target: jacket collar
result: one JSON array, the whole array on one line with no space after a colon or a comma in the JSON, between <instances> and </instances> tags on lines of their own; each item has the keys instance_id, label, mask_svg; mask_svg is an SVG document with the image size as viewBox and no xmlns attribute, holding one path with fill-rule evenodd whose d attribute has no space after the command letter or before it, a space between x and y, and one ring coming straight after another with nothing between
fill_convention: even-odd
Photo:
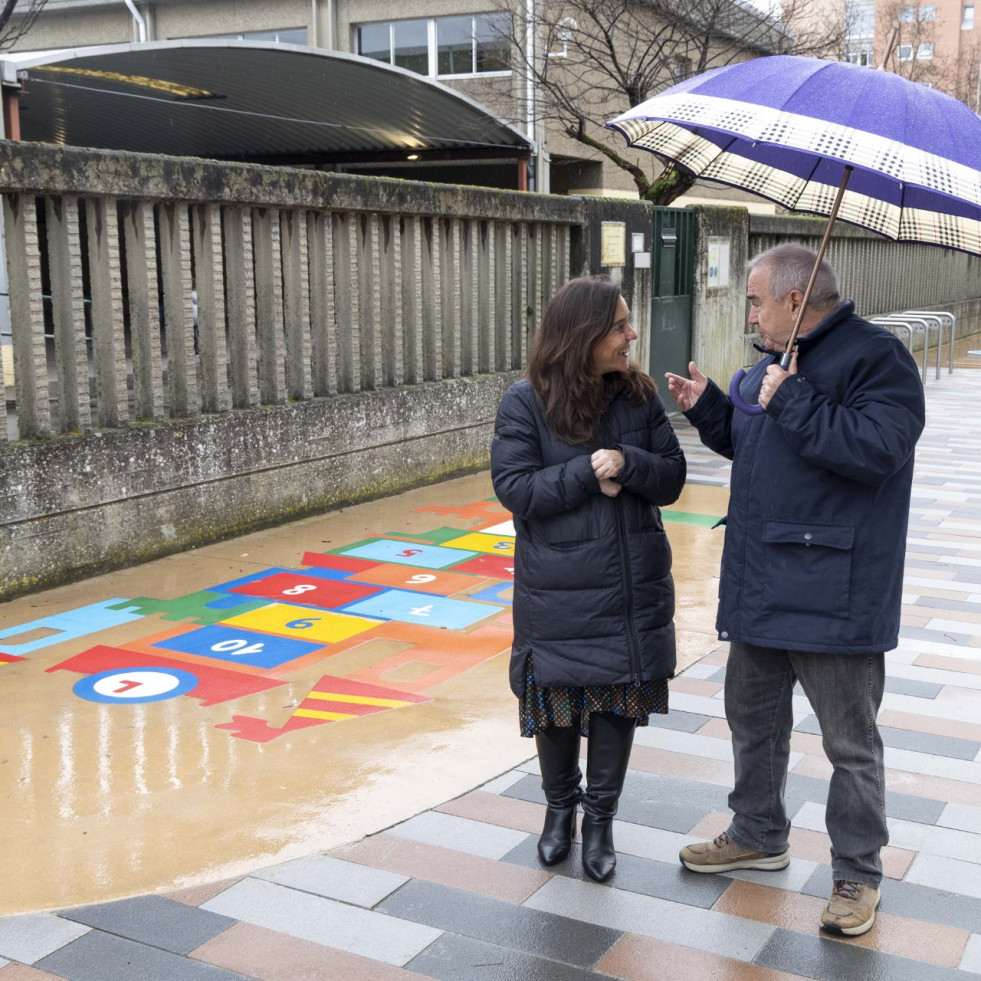
<instances>
[{"instance_id":1,"label":"jacket collar","mask_svg":"<svg viewBox=\"0 0 981 981\"><path fill-rule=\"evenodd\" d=\"M841 323L853 315L855 307L854 301L844 301L824 318L810 331L805 335L797 339L798 351L801 355L814 347ZM774 351L766 348L759 344L753 343L754 348L766 354L779 358L783 355L785 351Z\"/></svg>"}]
</instances>

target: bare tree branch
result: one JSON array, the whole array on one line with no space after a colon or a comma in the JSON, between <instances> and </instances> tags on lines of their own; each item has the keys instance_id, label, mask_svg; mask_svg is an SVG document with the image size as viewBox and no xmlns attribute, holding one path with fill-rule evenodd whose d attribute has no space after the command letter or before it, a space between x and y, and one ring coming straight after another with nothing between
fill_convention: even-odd
<instances>
[{"instance_id":1,"label":"bare tree branch","mask_svg":"<svg viewBox=\"0 0 981 981\"><path fill-rule=\"evenodd\" d=\"M809 0L784 0L784 18L762 11L749 0L535 0L533 22L528 25L526 0L497 0L499 7L509 15L512 70L523 82L532 81L536 94L536 123L545 123L619 167L633 179L641 198L665 205L689 188L692 182L675 169L651 176L643 165L658 162L648 154L617 149L621 137L603 127L606 121L675 83L709 69L763 55L782 53L825 54L841 50L845 26L828 17L790 29L795 6ZM523 118L527 107L516 91L512 105L495 107L511 118Z\"/></svg>"},{"instance_id":2,"label":"bare tree branch","mask_svg":"<svg viewBox=\"0 0 981 981\"><path fill-rule=\"evenodd\" d=\"M22 38L28 33L48 0L3 0L3 4L0 10L0 51L9 50Z\"/></svg>"}]
</instances>

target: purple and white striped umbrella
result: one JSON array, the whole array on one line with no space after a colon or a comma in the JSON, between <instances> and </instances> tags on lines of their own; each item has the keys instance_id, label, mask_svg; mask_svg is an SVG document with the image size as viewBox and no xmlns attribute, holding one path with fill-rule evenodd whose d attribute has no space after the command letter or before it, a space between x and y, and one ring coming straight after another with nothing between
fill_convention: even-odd
<instances>
[{"instance_id":1,"label":"purple and white striped umbrella","mask_svg":"<svg viewBox=\"0 0 981 981\"><path fill-rule=\"evenodd\" d=\"M883 70L798 56L771 56L712 70L669 88L606 124L624 134L630 146L643 148L699 177L751 191L795 211L829 216L846 176L837 217L897 241L926 243L981 255L981 119L964 104L943 93Z\"/></svg>"}]
</instances>

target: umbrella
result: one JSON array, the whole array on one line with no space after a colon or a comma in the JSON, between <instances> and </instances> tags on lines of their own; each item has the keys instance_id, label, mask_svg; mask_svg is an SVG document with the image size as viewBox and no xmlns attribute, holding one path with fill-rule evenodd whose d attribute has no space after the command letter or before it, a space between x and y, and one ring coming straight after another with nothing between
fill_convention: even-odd
<instances>
[{"instance_id":1,"label":"umbrella","mask_svg":"<svg viewBox=\"0 0 981 981\"><path fill-rule=\"evenodd\" d=\"M786 368L834 222L839 219L871 230L897 242L925 243L981 255L981 119L964 104L941 92L886 71L840 62L794 56L771 56L711 70L669 88L606 124L624 134L630 146L643 148L701 178L751 191L793 210L829 217L815 268L781 365ZM762 407L746 405L737 392L744 373L738 372L730 389L735 404L756 414Z\"/></svg>"}]
</instances>

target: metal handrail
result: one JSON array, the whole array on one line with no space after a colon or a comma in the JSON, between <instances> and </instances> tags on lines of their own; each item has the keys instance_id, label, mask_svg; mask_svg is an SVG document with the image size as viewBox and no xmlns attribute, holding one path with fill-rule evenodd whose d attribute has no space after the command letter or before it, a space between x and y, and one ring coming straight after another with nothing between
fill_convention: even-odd
<instances>
[{"instance_id":1,"label":"metal handrail","mask_svg":"<svg viewBox=\"0 0 981 981\"><path fill-rule=\"evenodd\" d=\"M956 316L948 311L927 311L909 310L904 313L914 316L919 316L928 315L936 318L940 318L944 324L950 328L948 363L948 374L952 374L954 370L954 343L956 335ZM938 350L938 372L939 368L940 354Z\"/></svg>"}]
</instances>

